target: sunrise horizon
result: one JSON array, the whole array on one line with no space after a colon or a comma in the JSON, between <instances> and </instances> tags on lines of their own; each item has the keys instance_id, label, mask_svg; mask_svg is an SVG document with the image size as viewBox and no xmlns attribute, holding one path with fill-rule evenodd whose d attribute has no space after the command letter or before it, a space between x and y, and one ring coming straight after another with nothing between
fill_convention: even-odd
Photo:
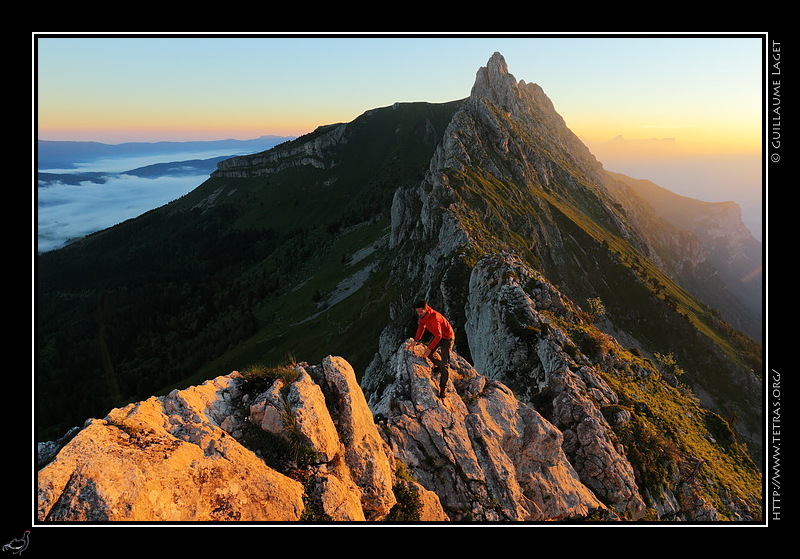
<instances>
[{"instance_id":1,"label":"sunrise horizon","mask_svg":"<svg viewBox=\"0 0 800 559\"><path fill-rule=\"evenodd\" d=\"M50 141L98 142L112 144L118 144L134 142L154 143L161 142L184 142L228 140L250 140L266 136L289 137L299 137L312 132L319 127L350 121L343 120L335 122L322 122L312 125L263 129L203 129L199 130L179 129L156 130L149 128L142 130L129 129L87 130L54 130L38 129L37 140ZM675 134L671 136L647 134L634 135L629 131L625 133L609 129L605 134L594 131L590 134L584 134L580 125L569 127L580 139L588 144L597 145L613 142L626 142L632 151L640 151L658 144L672 151L679 150L684 153L756 153L761 152L762 146L761 138L751 139L740 139L724 137L717 139L686 141L685 137Z\"/></svg>"}]
</instances>

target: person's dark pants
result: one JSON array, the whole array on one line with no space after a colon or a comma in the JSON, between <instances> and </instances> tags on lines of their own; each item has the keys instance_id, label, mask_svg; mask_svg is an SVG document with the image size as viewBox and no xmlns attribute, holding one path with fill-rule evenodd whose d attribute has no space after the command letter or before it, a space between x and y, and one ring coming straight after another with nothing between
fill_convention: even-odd
<instances>
[{"instance_id":1,"label":"person's dark pants","mask_svg":"<svg viewBox=\"0 0 800 559\"><path fill-rule=\"evenodd\" d=\"M440 383L439 392L440 396L444 396L445 391L449 376L449 368L451 357L451 353L455 339L442 339L434 351L430 356L430 358L434 365L434 369L438 369L440 376Z\"/></svg>"}]
</instances>

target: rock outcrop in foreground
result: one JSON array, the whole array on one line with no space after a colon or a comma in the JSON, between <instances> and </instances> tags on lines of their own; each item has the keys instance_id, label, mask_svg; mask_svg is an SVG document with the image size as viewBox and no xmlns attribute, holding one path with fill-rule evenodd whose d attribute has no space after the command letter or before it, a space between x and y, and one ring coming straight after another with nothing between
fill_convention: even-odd
<instances>
[{"instance_id":1,"label":"rock outcrop in foreground","mask_svg":"<svg viewBox=\"0 0 800 559\"><path fill-rule=\"evenodd\" d=\"M396 380L376 407L385 435L395 455L425 487L434 488L447 511L457 519L488 521L519 520L552 520L584 517L595 510L605 508L581 482L562 449L563 434L530 406L518 400L506 385L478 374L466 361L458 357L452 392L448 389L443 400L437 394L438 379L431 379L429 362L411 346L395 353L390 363Z\"/></svg>"},{"instance_id":2,"label":"rock outcrop in foreground","mask_svg":"<svg viewBox=\"0 0 800 559\"><path fill-rule=\"evenodd\" d=\"M430 362L405 343L393 355L394 384L386 389L374 418L350 365L340 357L328 357L319 365L301 364L263 375L232 373L192 387L113 410L103 419L91 419L63 445L40 445L37 518L41 521L249 521L290 522L308 520L356 521L551 520L580 518L605 508L579 478L562 451L562 433L529 406L517 400L507 386L479 374L459 357L445 399L437 398L438 378L432 378Z\"/></svg>"}]
</instances>

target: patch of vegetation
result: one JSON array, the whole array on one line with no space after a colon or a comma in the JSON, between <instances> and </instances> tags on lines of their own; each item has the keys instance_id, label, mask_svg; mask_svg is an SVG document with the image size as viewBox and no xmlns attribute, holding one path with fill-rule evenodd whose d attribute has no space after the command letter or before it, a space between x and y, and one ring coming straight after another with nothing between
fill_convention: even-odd
<instances>
[{"instance_id":1,"label":"patch of vegetation","mask_svg":"<svg viewBox=\"0 0 800 559\"><path fill-rule=\"evenodd\" d=\"M599 297L592 297L587 300L587 311L589 318L590 322L596 322L600 318L606 314L606 310L604 305Z\"/></svg>"},{"instance_id":2,"label":"patch of vegetation","mask_svg":"<svg viewBox=\"0 0 800 559\"><path fill-rule=\"evenodd\" d=\"M272 468L287 474L296 469L302 469L317 462L317 454L299 430L287 399L287 394L291 384L301 375L298 368L293 362L277 366L269 367L261 365L254 365L241 372L243 379L240 389L247 402L270 389L276 382L280 382L280 415L282 427L279 433L271 433L248 421L243 421L241 443L260 457ZM241 413L245 416L249 415L249 409L242 409Z\"/></svg>"},{"instance_id":3,"label":"patch of vegetation","mask_svg":"<svg viewBox=\"0 0 800 559\"><path fill-rule=\"evenodd\" d=\"M262 364L256 364L252 365L240 372L243 379L243 383L241 388L243 393L252 395L262 393L270 387L277 380L282 380L286 387L299 378L300 372L295 363L291 361L286 363L275 366L266 366Z\"/></svg>"},{"instance_id":4,"label":"patch of vegetation","mask_svg":"<svg viewBox=\"0 0 800 559\"><path fill-rule=\"evenodd\" d=\"M726 503L732 494L758 517L760 513L761 489L761 474L750 457L745 446L739 442L730 424L717 414L704 409L695 395L683 385L671 385L659 371L656 365L637 351L629 351L588 322L571 322L553 314L548 316L576 342L583 356L588 359L619 399L617 404L604 406L602 411L612 427L633 467L637 483L643 494L659 495L667 488L678 495L683 484L689 483L722 514L731 514ZM660 354L658 363L672 372L678 366L672 354ZM623 410L628 420L614 421Z\"/></svg>"},{"instance_id":5,"label":"patch of vegetation","mask_svg":"<svg viewBox=\"0 0 800 559\"><path fill-rule=\"evenodd\" d=\"M422 503L419 494L418 488L410 482L414 481L413 476L406 465L399 460L395 460L395 471L397 480L393 487L393 491L397 501L384 520L388 522L414 522L419 521L422 508Z\"/></svg>"},{"instance_id":6,"label":"patch of vegetation","mask_svg":"<svg viewBox=\"0 0 800 559\"><path fill-rule=\"evenodd\" d=\"M271 468L280 472L287 473L292 469L295 462L295 456L289 442L285 438L261 429L258 425L243 421L241 437L236 440L261 459Z\"/></svg>"},{"instance_id":7,"label":"patch of vegetation","mask_svg":"<svg viewBox=\"0 0 800 559\"><path fill-rule=\"evenodd\" d=\"M724 514L727 509L727 491L736 496L758 516L760 510L761 488L761 474L749 456L745 447L737 442L733 430L720 416L702 408L696 397L687 391L671 386L658 375L621 375L607 368L603 373L604 378L620 397L620 404L632 412L630 421L615 429L634 468L640 489L649 489L653 495L658 495L665 487L677 491L683 483L694 483L705 498Z\"/></svg>"},{"instance_id":8,"label":"patch of vegetation","mask_svg":"<svg viewBox=\"0 0 800 559\"><path fill-rule=\"evenodd\" d=\"M392 508L384 520L388 522L415 522L420 520L420 516L422 505L417 487L406 482L400 481L393 486L393 491L397 500L396 504Z\"/></svg>"},{"instance_id":9,"label":"patch of vegetation","mask_svg":"<svg viewBox=\"0 0 800 559\"><path fill-rule=\"evenodd\" d=\"M303 496L304 508L299 521L306 522L328 522L332 520L329 514L325 512L324 508L319 499L314 497L314 488L316 481L312 475L304 484L304 492Z\"/></svg>"}]
</instances>

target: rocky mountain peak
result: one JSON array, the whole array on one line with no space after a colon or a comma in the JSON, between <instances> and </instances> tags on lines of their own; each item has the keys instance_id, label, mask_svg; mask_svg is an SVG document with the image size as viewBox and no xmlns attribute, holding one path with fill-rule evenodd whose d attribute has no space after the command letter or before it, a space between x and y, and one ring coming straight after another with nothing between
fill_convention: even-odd
<instances>
[{"instance_id":1,"label":"rocky mountain peak","mask_svg":"<svg viewBox=\"0 0 800 559\"><path fill-rule=\"evenodd\" d=\"M602 165L570 129L540 85L515 78L509 71L505 58L497 51L490 58L486 66L478 69L466 109L482 124L498 136L498 145L505 153L524 160L531 143L543 147L546 152L571 162L575 168L589 181L602 185L604 181Z\"/></svg>"},{"instance_id":2,"label":"rocky mountain peak","mask_svg":"<svg viewBox=\"0 0 800 559\"><path fill-rule=\"evenodd\" d=\"M476 78L471 91L470 97L474 100L486 98L496 102L501 102L505 101L504 105L507 106L508 102L516 91L517 85L516 79L509 73L507 64L503 56L496 51L489 60L486 66L479 69L476 74Z\"/></svg>"}]
</instances>

